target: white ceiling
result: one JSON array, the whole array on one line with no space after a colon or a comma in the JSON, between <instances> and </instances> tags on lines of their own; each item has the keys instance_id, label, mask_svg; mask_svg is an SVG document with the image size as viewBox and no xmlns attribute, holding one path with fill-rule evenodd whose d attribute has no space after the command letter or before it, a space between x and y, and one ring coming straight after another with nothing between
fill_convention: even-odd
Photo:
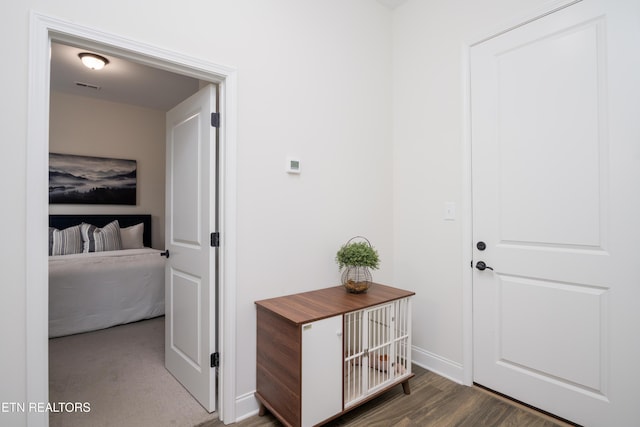
<instances>
[{"instance_id":1,"label":"white ceiling","mask_svg":"<svg viewBox=\"0 0 640 427\"><path fill-rule=\"evenodd\" d=\"M198 90L199 86L199 80L173 73L97 52L57 43L52 43L51 54L51 90L109 101L123 103L167 111ZM90 70L83 65L77 55L82 52L97 53L109 59L109 63L103 70ZM86 84L99 87L99 89L77 85L78 83Z\"/></svg>"}]
</instances>

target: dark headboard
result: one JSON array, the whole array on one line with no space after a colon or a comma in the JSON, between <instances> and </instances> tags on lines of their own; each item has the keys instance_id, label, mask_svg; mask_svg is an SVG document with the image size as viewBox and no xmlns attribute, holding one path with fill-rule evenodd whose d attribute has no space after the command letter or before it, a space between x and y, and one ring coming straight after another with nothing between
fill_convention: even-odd
<instances>
[{"instance_id":1,"label":"dark headboard","mask_svg":"<svg viewBox=\"0 0 640 427\"><path fill-rule=\"evenodd\" d=\"M84 222L100 228L115 220L118 220L120 227L124 228L144 222L143 241L145 247L151 247L151 215L147 214L133 214L131 215L49 215L49 226L59 229L64 229Z\"/></svg>"}]
</instances>

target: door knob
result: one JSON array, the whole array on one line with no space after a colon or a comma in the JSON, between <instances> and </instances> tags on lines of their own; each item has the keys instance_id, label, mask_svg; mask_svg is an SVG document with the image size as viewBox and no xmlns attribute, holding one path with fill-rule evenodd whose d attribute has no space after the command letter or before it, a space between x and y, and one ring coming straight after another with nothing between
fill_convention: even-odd
<instances>
[{"instance_id":1,"label":"door knob","mask_svg":"<svg viewBox=\"0 0 640 427\"><path fill-rule=\"evenodd\" d=\"M163 252L159 254L162 256L164 256L168 259L170 257L170 253L168 249Z\"/></svg>"},{"instance_id":2,"label":"door knob","mask_svg":"<svg viewBox=\"0 0 640 427\"><path fill-rule=\"evenodd\" d=\"M478 261L476 265L476 268L481 271L488 269L493 271L493 268L489 266L488 267L484 261Z\"/></svg>"},{"instance_id":3,"label":"door knob","mask_svg":"<svg viewBox=\"0 0 640 427\"><path fill-rule=\"evenodd\" d=\"M484 251L486 249L486 245L485 242L481 241L479 241L476 246L479 251Z\"/></svg>"}]
</instances>

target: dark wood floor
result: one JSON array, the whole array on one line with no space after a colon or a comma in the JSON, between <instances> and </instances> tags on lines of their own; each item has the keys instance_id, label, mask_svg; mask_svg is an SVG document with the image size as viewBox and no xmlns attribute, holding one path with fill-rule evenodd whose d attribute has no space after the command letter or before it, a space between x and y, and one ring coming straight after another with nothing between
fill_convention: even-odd
<instances>
[{"instance_id":1,"label":"dark wood floor","mask_svg":"<svg viewBox=\"0 0 640 427\"><path fill-rule=\"evenodd\" d=\"M477 427L482 426L493 427L502 426L525 427L565 427L570 425L490 393L480 388L463 386L414 365L415 377L410 380L411 395L405 395L400 385L375 399L331 422L326 426L333 427L341 426L360 427L421 427L436 426L440 427L459 426ZM255 416L235 424L239 427L252 427L281 426L279 422L269 414L263 417ZM199 427L222 427L223 423L217 421L204 424Z\"/></svg>"}]
</instances>

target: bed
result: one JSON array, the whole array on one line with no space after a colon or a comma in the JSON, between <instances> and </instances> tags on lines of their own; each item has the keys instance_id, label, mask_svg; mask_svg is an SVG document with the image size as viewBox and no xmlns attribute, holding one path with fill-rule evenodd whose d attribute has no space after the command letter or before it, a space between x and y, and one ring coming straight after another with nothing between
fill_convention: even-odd
<instances>
[{"instance_id":1,"label":"bed","mask_svg":"<svg viewBox=\"0 0 640 427\"><path fill-rule=\"evenodd\" d=\"M161 250L151 249L151 215L51 215L49 219L50 233L49 280L49 338L91 331L163 315L165 310L164 301L165 257L160 256ZM77 248L69 253L60 255L52 251L52 233L60 233L66 230L75 230L81 224L91 224L94 228L83 226L82 230L106 230L114 220L118 221L123 249L112 250L108 247L89 252L78 253ZM86 249L86 233L82 237Z\"/></svg>"}]
</instances>

